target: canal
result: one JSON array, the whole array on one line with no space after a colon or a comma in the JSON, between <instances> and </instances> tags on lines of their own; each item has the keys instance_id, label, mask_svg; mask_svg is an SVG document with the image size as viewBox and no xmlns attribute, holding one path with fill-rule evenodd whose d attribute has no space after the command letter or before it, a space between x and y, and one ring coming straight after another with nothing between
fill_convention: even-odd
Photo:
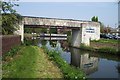
<instances>
[{"instance_id":1,"label":"canal","mask_svg":"<svg viewBox=\"0 0 120 80\"><path fill-rule=\"evenodd\" d=\"M53 40L51 41L38 38L35 37L31 39L25 39L31 41L32 44L35 45L39 46L40 48L43 44L44 45L50 50L55 50L59 52L60 52L61 57L69 64L73 66L77 67L83 70L89 79L90 78L113 78L120 79L120 57L114 55L110 55L107 53L98 53L82 50L75 48L69 47L69 45L67 41L65 40L60 40L60 37L59 40Z\"/></svg>"}]
</instances>

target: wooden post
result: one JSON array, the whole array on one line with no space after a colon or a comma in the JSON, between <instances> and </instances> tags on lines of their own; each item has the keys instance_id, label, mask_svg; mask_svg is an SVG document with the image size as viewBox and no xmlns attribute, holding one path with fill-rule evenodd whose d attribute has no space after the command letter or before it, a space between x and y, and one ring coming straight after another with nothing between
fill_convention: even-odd
<instances>
[{"instance_id":1,"label":"wooden post","mask_svg":"<svg viewBox=\"0 0 120 80\"><path fill-rule=\"evenodd\" d=\"M33 32L32 37L34 37L34 28L32 28L32 34Z\"/></svg>"},{"instance_id":2,"label":"wooden post","mask_svg":"<svg viewBox=\"0 0 120 80\"><path fill-rule=\"evenodd\" d=\"M51 26L49 26L49 30L50 36L50 43L51 41Z\"/></svg>"}]
</instances>

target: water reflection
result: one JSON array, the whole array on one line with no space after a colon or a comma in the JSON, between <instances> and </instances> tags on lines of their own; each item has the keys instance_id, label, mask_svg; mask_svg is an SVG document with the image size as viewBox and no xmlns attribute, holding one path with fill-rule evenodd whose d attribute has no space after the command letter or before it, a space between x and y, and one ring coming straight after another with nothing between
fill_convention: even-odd
<instances>
[{"instance_id":1,"label":"water reflection","mask_svg":"<svg viewBox=\"0 0 120 80\"><path fill-rule=\"evenodd\" d=\"M71 53L66 51L64 51L64 52L60 54L63 59L68 63L71 64Z\"/></svg>"},{"instance_id":2,"label":"water reflection","mask_svg":"<svg viewBox=\"0 0 120 80\"><path fill-rule=\"evenodd\" d=\"M88 75L92 73L93 73L98 70L98 65L99 59L96 57L90 57L90 55L88 53L80 51L81 50L74 48L69 49L71 50L71 64L75 66L80 68L80 69L84 70L84 72Z\"/></svg>"},{"instance_id":3,"label":"water reflection","mask_svg":"<svg viewBox=\"0 0 120 80\"><path fill-rule=\"evenodd\" d=\"M50 50L52 50L53 49L50 44L50 40L49 42L48 40L45 46Z\"/></svg>"},{"instance_id":4,"label":"water reflection","mask_svg":"<svg viewBox=\"0 0 120 80\"><path fill-rule=\"evenodd\" d=\"M61 43L58 41L57 40L56 47L54 49L59 52L62 53L63 53L62 46L61 48Z\"/></svg>"}]
</instances>

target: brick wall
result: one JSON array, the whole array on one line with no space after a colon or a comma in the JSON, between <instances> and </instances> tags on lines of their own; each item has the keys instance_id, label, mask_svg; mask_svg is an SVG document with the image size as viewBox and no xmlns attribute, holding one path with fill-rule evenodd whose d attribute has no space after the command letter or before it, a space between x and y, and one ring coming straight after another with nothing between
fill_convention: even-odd
<instances>
[{"instance_id":1,"label":"brick wall","mask_svg":"<svg viewBox=\"0 0 120 80\"><path fill-rule=\"evenodd\" d=\"M21 44L21 39L19 35L2 35L4 36L0 37L0 40L2 40L1 42L2 42L2 46L1 45L2 49L2 52L0 52L0 55L5 53L11 49L13 47L17 45ZM1 39L1 38L2 38L2 39ZM1 43L0 43L0 44L1 44Z\"/></svg>"}]
</instances>

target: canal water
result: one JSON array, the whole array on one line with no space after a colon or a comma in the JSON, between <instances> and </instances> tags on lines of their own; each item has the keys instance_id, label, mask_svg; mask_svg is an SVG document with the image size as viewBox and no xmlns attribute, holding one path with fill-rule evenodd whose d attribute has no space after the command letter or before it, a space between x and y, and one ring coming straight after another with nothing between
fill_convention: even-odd
<instances>
[{"instance_id":1,"label":"canal water","mask_svg":"<svg viewBox=\"0 0 120 80\"><path fill-rule=\"evenodd\" d=\"M37 45L41 47L43 45L44 45L50 50L55 50L61 53L60 56L61 54L61 56L67 63L76 67L78 67L84 71L88 78L115 78L120 80L120 57L114 55L110 55L107 53L98 53L82 50L75 48L69 47L69 45L67 41L63 40L58 40L60 41L55 40L51 41L47 40L42 40L38 38L32 38L32 40L31 41L33 45Z\"/></svg>"}]
</instances>

